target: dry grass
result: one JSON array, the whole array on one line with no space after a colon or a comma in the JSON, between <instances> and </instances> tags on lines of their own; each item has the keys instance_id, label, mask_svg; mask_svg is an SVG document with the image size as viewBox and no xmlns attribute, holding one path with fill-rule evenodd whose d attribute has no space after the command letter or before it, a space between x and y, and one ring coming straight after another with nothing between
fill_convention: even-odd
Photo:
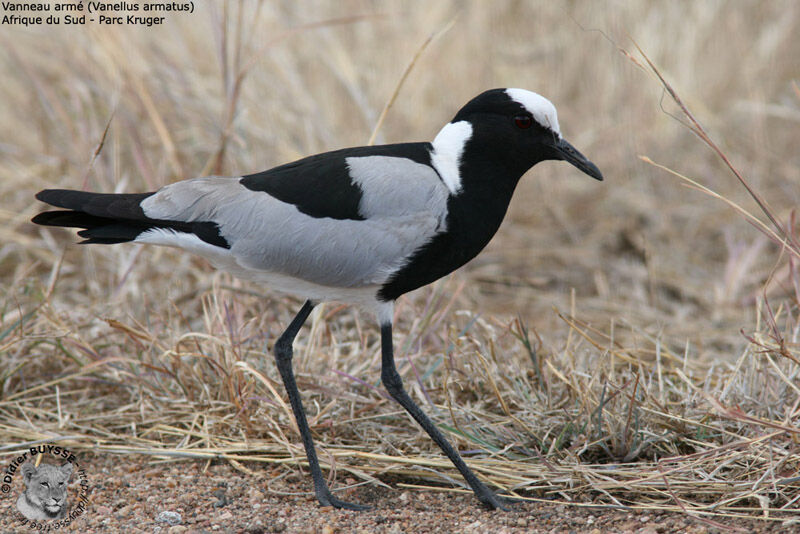
<instances>
[{"instance_id":1,"label":"dry grass","mask_svg":"<svg viewBox=\"0 0 800 534\"><path fill-rule=\"evenodd\" d=\"M58 441L74 448L178 458L224 459L247 471L257 462L279 463L292 471L305 460L269 349L300 303L212 271L202 262L167 249L73 246L74 235L34 227L26 221L40 209L31 196L43 187L84 187L101 191L143 191L201 173L255 171L313 152L367 142L407 65L429 36L456 22L424 49L385 116L377 142L430 139L463 102L487 87L519 85L553 98L566 136L601 167L608 181L595 184L563 164L541 164L521 184L504 227L487 250L460 273L400 300L395 331L398 364L410 390L490 484L527 497L645 509L672 509L701 517L744 516L778 520L796 518L800 500L800 350L797 345L799 292L793 207L798 203L800 92L796 75L800 10L796 3L625 3L611 8L593 2L566 8L551 2L309 3L214 3L191 16L174 17L163 30L109 28L3 30L1 58L0 231L0 441L14 449L34 440ZM388 473L452 487L461 480L428 438L386 396L379 384L379 338L368 317L328 304L297 339L296 370L323 464L372 484ZM653 73L659 72L766 206L776 228L708 145L680 123L688 118ZM640 154L700 183L761 220L787 244L765 237L734 209L639 159ZM654 63L650 69L631 36Z\"/></svg>"}]
</instances>

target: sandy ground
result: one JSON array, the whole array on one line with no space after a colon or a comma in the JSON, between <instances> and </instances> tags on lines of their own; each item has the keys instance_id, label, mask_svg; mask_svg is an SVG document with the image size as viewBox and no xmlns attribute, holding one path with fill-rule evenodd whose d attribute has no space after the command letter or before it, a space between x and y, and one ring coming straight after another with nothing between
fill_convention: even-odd
<instances>
[{"instance_id":1,"label":"sandy ground","mask_svg":"<svg viewBox=\"0 0 800 534\"><path fill-rule=\"evenodd\" d=\"M657 439L641 458L680 457L685 500L713 499L720 506L797 506L797 485L776 486L769 481L797 476L797 362L749 345L743 334L774 347L781 335L796 358L798 266L734 211L638 158L644 156L699 181L759 216L761 212L713 152L684 127L680 115L635 49L640 46L786 227L800 200L798 135L800 2L591 2L308 0L292 2L196 2L196 14L175 16L164 27L9 27L0 32L0 220L0 446L75 433L77 443L125 443L129 434L165 440L155 446L177 447L181 438L157 428L194 429L200 416L220 443L281 430L290 420L279 383L273 393L237 365L243 363L278 380L271 356L258 361L300 304L274 298L268 288L238 285L189 255L161 248L75 246L75 232L43 231L28 222L43 206L32 199L37 190L56 187L137 193L205 173L252 173L314 153L366 143L405 69L427 38L450 26L420 56L380 129L379 143L431 139L467 99L490 87L525 87L554 100L565 136L603 170L607 181L597 184L562 162L538 165L519 185L508 216L495 241L459 275L398 303L397 352L407 352L407 387L419 382L439 405L453 401L455 421L484 421L499 428L489 441L506 445L505 430L556 462L563 447L599 444L579 460L587 466L611 446L615 462L646 440ZM670 532L710 532L720 528L689 517L542 503L520 504L510 513L484 512L470 495L402 489L396 480L355 489L345 497L375 507L365 514L320 509L310 494L310 477L298 468L249 465L256 475L200 462L154 464L127 455L86 458L93 487L90 509L68 529L73 532ZM301 332L296 369L308 410L317 402L321 425L370 411L380 416L333 434L320 425L320 445L360 442L366 451L391 451L384 434L421 443L400 451L407 456L433 450L429 438L357 379L378 384L377 338L370 319L328 307L330 320ZM544 339L535 364L505 326L518 316ZM0 494L0 534L17 531L14 502L21 488L17 479L10 494ZM729 527L789 532L798 526L715 518ZM598 332L592 345L552 310L569 312ZM571 497L593 499L579 478L568 472L557 487ZM638 502L676 502L658 488L639 488ZM753 417L746 422L719 413L704 395ZM759 439L774 425L796 425L772 442ZM489 381L496 381L514 411L502 412ZM177 525L156 521L164 510L181 515ZM610 497L638 499L615 482ZM753 440L747 447L719 450L737 438ZM574 430L593 423L605 412L592 435ZM452 366L436 363L455 346ZM318 378L342 371L331 387ZM524 381L500 380L524 369ZM699 489L714 477L711 497ZM153 371L174 363L177 374ZM693 453L709 452L698 467ZM765 321L778 313L776 329Z\"/></svg>"},{"instance_id":2,"label":"sandy ground","mask_svg":"<svg viewBox=\"0 0 800 534\"><path fill-rule=\"evenodd\" d=\"M800 532L800 523L715 519L716 525L684 514L617 510L587 506L529 502L515 504L510 512L485 511L470 495L397 489L396 481L388 481L394 489L372 486L359 487L344 492L345 499L373 506L371 510L359 513L319 507L310 493L296 494L310 487L310 479L298 471L286 475L286 469L249 465L256 475L247 475L227 464L206 466L200 462L154 464L146 459L106 455L99 456L83 455L91 486L91 503L85 514L68 527L57 530L73 532L117 532L204 533L209 532L260 533L422 533L460 532L469 533L623 533L656 534L678 532L699 534L730 531L753 532ZM14 504L22 483L16 479L14 489L0 500L0 533L46 531L19 526Z\"/></svg>"}]
</instances>

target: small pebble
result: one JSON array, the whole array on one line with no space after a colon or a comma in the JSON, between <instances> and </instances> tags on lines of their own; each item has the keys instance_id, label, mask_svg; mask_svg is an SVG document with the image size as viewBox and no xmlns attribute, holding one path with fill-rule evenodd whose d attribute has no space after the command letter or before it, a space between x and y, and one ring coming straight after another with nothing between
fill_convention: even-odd
<instances>
[{"instance_id":1,"label":"small pebble","mask_svg":"<svg viewBox=\"0 0 800 534\"><path fill-rule=\"evenodd\" d=\"M162 511L156 516L155 521L158 522L167 523L170 525L177 525L182 522L182 518L180 514L176 512L170 511Z\"/></svg>"},{"instance_id":2,"label":"small pebble","mask_svg":"<svg viewBox=\"0 0 800 534\"><path fill-rule=\"evenodd\" d=\"M224 510L216 519L220 521L228 521L234 518L233 514L228 510Z\"/></svg>"}]
</instances>

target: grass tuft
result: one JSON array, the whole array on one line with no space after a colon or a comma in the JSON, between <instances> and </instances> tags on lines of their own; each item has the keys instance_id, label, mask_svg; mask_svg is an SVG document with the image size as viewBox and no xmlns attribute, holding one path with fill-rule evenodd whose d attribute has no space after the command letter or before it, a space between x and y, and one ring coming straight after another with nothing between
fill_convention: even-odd
<instances>
[{"instance_id":1,"label":"grass tuft","mask_svg":"<svg viewBox=\"0 0 800 534\"><path fill-rule=\"evenodd\" d=\"M205 263L172 250L132 246L76 247L68 232L35 227L27 221L41 209L32 194L46 187L85 188L105 192L146 191L197 174L253 172L318 151L362 144L379 130L389 142L431 139L464 101L489 87L513 86L534 89L555 101L566 137L601 167L608 181L592 184L566 165L542 164L522 180L501 232L483 254L455 275L399 300L395 335L397 364L408 388L488 484L527 499L640 510L683 512L710 522L735 516L781 521L796 517L799 504L800 296L796 143L800 98L795 72L800 11L788 0L728 8L727 4L636 4L611 12L601 5L504 2L466 4L457 15L446 2L396 12L360 2L317 7L313 18L301 3L226 3L170 20L169 32L131 28L52 29L45 40L37 30L12 29L0 36L4 90L0 105L0 288L0 443L0 457L43 441L118 455L144 454L156 461L225 461L246 473L267 462L293 472L306 461L271 353L272 344L301 303L210 269ZM369 318L333 304L317 309L296 343L295 370L323 467L365 483L384 485L380 477L402 477L401 487L465 492L457 473L423 432L386 395L379 381L379 337ZM625 49L630 34L638 52Z\"/></svg>"}]
</instances>

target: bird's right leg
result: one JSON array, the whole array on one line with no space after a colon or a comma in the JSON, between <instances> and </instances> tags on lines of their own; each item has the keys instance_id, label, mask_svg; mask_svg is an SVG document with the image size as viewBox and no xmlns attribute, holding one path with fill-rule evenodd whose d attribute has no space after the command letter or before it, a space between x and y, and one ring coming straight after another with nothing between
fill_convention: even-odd
<instances>
[{"instance_id":1,"label":"bird's right leg","mask_svg":"<svg viewBox=\"0 0 800 534\"><path fill-rule=\"evenodd\" d=\"M321 505L354 510L364 510L370 508L366 506L347 502L334 497L330 491L321 471L313 442L295 379L292 367L293 350L292 344L298 332L308 317L315 305L312 301L308 300L276 342L274 349L277 366L287 392L296 422L302 438L314 484L315 494Z\"/></svg>"}]
</instances>

